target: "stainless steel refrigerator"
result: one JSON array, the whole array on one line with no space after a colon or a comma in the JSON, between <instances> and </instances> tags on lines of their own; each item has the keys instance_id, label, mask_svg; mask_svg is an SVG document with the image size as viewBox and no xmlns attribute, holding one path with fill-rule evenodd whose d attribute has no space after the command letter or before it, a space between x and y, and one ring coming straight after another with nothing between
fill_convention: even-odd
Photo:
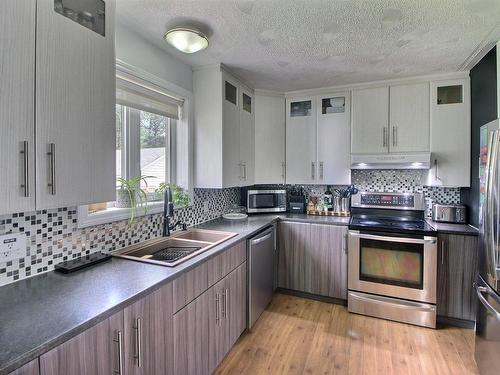
<instances>
[{"instance_id":1,"label":"stainless steel refrigerator","mask_svg":"<svg viewBox=\"0 0 500 375\"><path fill-rule=\"evenodd\" d=\"M481 375L500 374L500 140L499 119L481 127L480 184L480 201L481 207L479 253L479 271L474 285L478 299L478 307L476 319L476 334L475 357Z\"/></svg>"}]
</instances>

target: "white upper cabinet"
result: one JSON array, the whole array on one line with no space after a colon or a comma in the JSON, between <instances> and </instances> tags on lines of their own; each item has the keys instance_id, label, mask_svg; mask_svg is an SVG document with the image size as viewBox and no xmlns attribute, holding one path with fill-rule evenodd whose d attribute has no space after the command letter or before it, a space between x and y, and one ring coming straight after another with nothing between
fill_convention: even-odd
<instances>
[{"instance_id":1,"label":"white upper cabinet","mask_svg":"<svg viewBox=\"0 0 500 375\"><path fill-rule=\"evenodd\" d=\"M224 94L222 118L223 132L222 130L223 142L223 146L222 150L223 154L222 160L223 168L223 186L230 187L239 186L243 175L243 169L240 157L240 111L239 107L240 101L240 92L238 83L223 73L223 86Z\"/></svg>"},{"instance_id":2,"label":"white upper cabinet","mask_svg":"<svg viewBox=\"0 0 500 375\"><path fill-rule=\"evenodd\" d=\"M2 174L0 181L0 214L34 210L35 206L34 119L34 85L35 63L35 24L36 0L1 0L0 5L0 47L2 51L0 59L0 167Z\"/></svg>"},{"instance_id":3,"label":"white upper cabinet","mask_svg":"<svg viewBox=\"0 0 500 375\"><path fill-rule=\"evenodd\" d=\"M285 184L285 100L283 95L277 95L256 93L255 98L255 176L254 180L256 184Z\"/></svg>"},{"instance_id":4,"label":"white upper cabinet","mask_svg":"<svg viewBox=\"0 0 500 375\"><path fill-rule=\"evenodd\" d=\"M290 184L311 184L318 183L317 162L317 148L316 141L317 137L316 116L316 97L298 97L286 99L286 181Z\"/></svg>"},{"instance_id":5,"label":"white upper cabinet","mask_svg":"<svg viewBox=\"0 0 500 375\"><path fill-rule=\"evenodd\" d=\"M108 201L115 200L115 107L114 0L79 3L73 1L72 6L82 8L71 10L63 7L61 2L50 0L3 0L0 5L0 46L3 52L0 57L0 160L4 177L0 183L0 214ZM87 10L93 14L77 23L70 17Z\"/></svg>"},{"instance_id":6,"label":"white upper cabinet","mask_svg":"<svg viewBox=\"0 0 500 375\"><path fill-rule=\"evenodd\" d=\"M37 209L67 206L115 200L115 157L115 127L115 73L114 26L115 0L106 0L104 11L91 9L96 24L105 24L104 35L78 23L56 11L54 0L37 0L37 14L36 95L37 183ZM92 2L87 2L81 6L91 6ZM74 2L75 7L82 4ZM80 9L76 12L81 12L86 9Z\"/></svg>"},{"instance_id":7,"label":"white upper cabinet","mask_svg":"<svg viewBox=\"0 0 500 375\"><path fill-rule=\"evenodd\" d=\"M390 110L389 148L390 152L418 152L429 151L430 145L429 135L430 131L429 100L429 82L415 84L390 86L390 102L389 106Z\"/></svg>"},{"instance_id":8,"label":"white upper cabinet","mask_svg":"<svg viewBox=\"0 0 500 375\"><path fill-rule=\"evenodd\" d=\"M255 172L254 173L255 145L255 128L254 97L251 91L242 86L241 89L240 104L240 120L239 124L240 129L239 133L240 141L239 147L240 155L240 165L242 169L241 180L242 181L241 185L244 186L253 184Z\"/></svg>"},{"instance_id":9,"label":"white upper cabinet","mask_svg":"<svg viewBox=\"0 0 500 375\"><path fill-rule=\"evenodd\" d=\"M203 67L194 71L195 125L195 186L201 188L223 188L252 185L254 174L254 103L253 91L249 89L225 70L221 65L214 67Z\"/></svg>"},{"instance_id":10,"label":"white upper cabinet","mask_svg":"<svg viewBox=\"0 0 500 375\"><path fill-rule=\"evenodd\" d=\"M388 152L389 134L389 87L377 87L379 88L357 89L352 91L352 107L351 152L358 154L380 154Z\"/></svg>"},{"instance_id":11,"label":"white upper cabinet","mask_svg":"<svg viewBox=\"0 0 500 375\"><path fill-rule=\"evenodd\" d=\"M373 88L359 89L352 90L352 133L351 153L356 154L377 154L398 153L429 152L430 146L429 134L430 130L429 103L429 82L389 86Z\"/></svg>"},{"instance_id":12,"label":"white upper cabinet","mask_svg":"<svg viewBox=\"0 0 500 375\"><path fill-rule=\"evenodd\" d=\"M318 175L319 183L337 185L350 185L350 92L341 92L317 97L317 141L318 163Z\"/></svg>"},{"instance_id":13,"label":"white upper cabinet","mask_svg":"<svg viewBox=\"0 0 500 375\"><path fill-rule=\"evenodd\" d=\"M470 161L471 157L470 150L471 139L470 116L470 81L467 77L463 79L438 81L431 82L431 132L430 143L432 161L428 176L427 184L433 186L470 187Z\"/></svg>"},{"instance_id":14,"label":"white upper cabinet","mask_svg":"<svg viewBox=\"0 0 500 375\"><path fill-rule=\"evenodd\" d=\"M286 102L287 115L286 120L286 182L292 184L330 184L339 185L350 184L350 92L340 92L318 96L288 98Z\"/></svg>"}]
</instances>

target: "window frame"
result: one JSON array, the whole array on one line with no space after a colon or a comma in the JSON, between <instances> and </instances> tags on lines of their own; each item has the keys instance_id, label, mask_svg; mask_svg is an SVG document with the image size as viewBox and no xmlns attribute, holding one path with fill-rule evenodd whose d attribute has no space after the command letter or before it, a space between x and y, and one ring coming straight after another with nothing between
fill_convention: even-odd
<instances>
[{"instance_id":1,"label":"window frame","mask_svg":"<svg viewBox=\"0 0 500 375\"><path fill-rule=\"evenodd\" d=\"M120 60L117 60L116 67L117 74L128 76L146 84L152 88L163 92L184 101L181 111L181 115L175 126L167 133L167 146L171 153L177 153L178 148L187 152L186 160L178 158L167 163L166 176L167 180L179 182L176 177L182 177L182 182L190 197L191 201L188 207L193 205L194 196L193 181L193 144L192 140L193 132L193 96L192 92ZM130 217L130 208L111 208L104 211L89 214L88 205L78 206L78 228L83 228L125 220ZM132 150L132 152L140 153L140 127L132 130L129 124L129 119L125 116L125 125L122 130L122 176L132 176L134 171L140 170L140 165L133 167L125 161L126 150ZM136 217L160 213L163 211L163 201L149 202L146 215L142 210L136 210ZM185 144L181 147L171 140L176 139L176 129L182 126L185 130ZM126 136L127 128L134 133L130 137ZM128 115L135 110L123 111ZM128 159L133 160L129 152ZM183 173L179 169L186 169ZM126 144L127 141L135 144Z\"/></svg>"}]
</instances>

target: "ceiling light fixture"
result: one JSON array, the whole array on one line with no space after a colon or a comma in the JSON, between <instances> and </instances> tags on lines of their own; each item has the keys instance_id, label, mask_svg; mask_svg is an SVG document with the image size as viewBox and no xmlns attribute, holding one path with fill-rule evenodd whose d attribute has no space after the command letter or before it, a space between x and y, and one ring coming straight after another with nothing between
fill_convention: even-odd
<instances>
[{"instance_id":1,"label":"ceiling light fixture","mask_svg":"<svg viewBox=\"0 0 500 375\"><path fill-rule=\"evenodd\" d=\"M189 28L175 28L170 30L164 35L164 39L171 45L180 51L186 53L194 53L204 49L208 47L209 43L208 38L204 34L197 30Z\"/></svg>"}]
</instances>

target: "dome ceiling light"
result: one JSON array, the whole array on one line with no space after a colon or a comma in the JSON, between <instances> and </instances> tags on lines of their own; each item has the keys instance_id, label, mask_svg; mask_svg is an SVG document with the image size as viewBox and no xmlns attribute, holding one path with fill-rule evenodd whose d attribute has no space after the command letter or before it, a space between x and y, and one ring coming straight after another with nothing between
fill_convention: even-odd
<instances>
[{"instance_id":1,"label":"dome ceiling light","mask_svg":"<svg viewBox=\"0 0 500 375\"><path fill-rule=\"evenodd\" d=\"M190 28L175 28L170 30L164 35L164 39L171 45L180 51L186 53L194 53L204 49L208 47L209 43L208 38L201 32L197 30Z\"/></svg>"}]
</instances>

